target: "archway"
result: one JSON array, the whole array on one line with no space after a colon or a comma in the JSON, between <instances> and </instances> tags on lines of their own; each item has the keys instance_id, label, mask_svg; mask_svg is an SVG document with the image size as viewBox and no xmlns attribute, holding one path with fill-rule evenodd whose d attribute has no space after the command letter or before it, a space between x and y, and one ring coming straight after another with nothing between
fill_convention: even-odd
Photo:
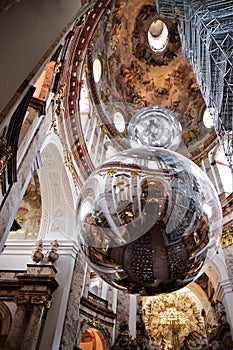
<instances>
[{"instance_id":1,"label":"archway","mask_svg":"<svg viewBox=\"0 0 233 350\"><path fill-rule=\"evenodd\" d=\"M6 340L7 336L9 332L12 320L12 318L10 310L6 304L2 302L0 302L0 348L2 349L4 348L4 344Z\"/></svg>"},{"instance_id":2,"label":"archway","mask_svg":"<svg viewBox=\"0 0 233 350\"><path fill-rule=\"evenodd\" d=\"M95 328L88 328L83 332L79 345L79 349L86 350L107 350L107 347L103 336L102 333Z\"/></svg>"},{"instance_id":3,"label":"archway","mask_svg":"<svg viewBox=\"0 0 233 350\"><path fill-rule=\"evenodd\" d=\"M42 209L42 214L41 223L39 234L39 238L44 239L49 239L68 240L76 238L75 209L75 189L71 173L65 163L66 154L65 154L58 136L54 133L50 133L47 137L41 151L41 159L43 164L42 168L38 170L41 192L41 199L43 204Z\"/></svg>"}]
</instances>

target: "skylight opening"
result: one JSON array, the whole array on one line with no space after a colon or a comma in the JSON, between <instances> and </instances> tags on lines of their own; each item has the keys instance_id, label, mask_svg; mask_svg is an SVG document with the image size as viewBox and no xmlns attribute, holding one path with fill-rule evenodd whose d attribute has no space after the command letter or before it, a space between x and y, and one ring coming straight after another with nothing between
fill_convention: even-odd
<instances>
[{"instance_id":1,"label":"skylight opening","mask_svg":"<svg viewBox=\"0 0 233 350\"><path fill-rule=\"evenodd\" d=\"M166 49L168 42L168 38L169 32L168 34L168 29L164 22L160 20L156 20L151 23L151 24L148 31L148 42L150 47L152 51L156 53L160 53L164 51Z\"/></svg>"}]
</instances>

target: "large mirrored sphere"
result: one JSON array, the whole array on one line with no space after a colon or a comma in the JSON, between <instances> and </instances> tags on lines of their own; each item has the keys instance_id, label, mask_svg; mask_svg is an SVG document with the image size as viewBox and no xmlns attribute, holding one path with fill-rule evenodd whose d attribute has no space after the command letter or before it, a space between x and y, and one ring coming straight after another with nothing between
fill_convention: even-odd
<instances>
[{"instance_id":1,"label":"large mirrored sphere","mask_svg":"<svg viewBox=\"0 0 233 350\"><path fill-rule=\"evenodd\" d=\"M131 147L148 146L165 148L175 150L179 147L181 141L182 131L181 125L179 121L175 115L168 109L156 106L150 106L138 111L131 119L128 126L128 133L131 145Z\"/></svg>"},{"instance_id":2,"label":"large mirrored sphere","mask_svg":"<svg viewBox=\"0 0 233 350\"><path fill-rule=\"evenodd\" d=\"M94 171L85 184L80 194L77 207L77 215L79 235L78 239L81 251L89 265L107 282L113 286L133 294L146 295L153 295L178 290L199 277L211 261L219 245L221 233L221 209L218 197L210 181L202 170L182 155L169 150L153 147L132 149L124 151L104 163Z\"/></svg>"}]
</instances>

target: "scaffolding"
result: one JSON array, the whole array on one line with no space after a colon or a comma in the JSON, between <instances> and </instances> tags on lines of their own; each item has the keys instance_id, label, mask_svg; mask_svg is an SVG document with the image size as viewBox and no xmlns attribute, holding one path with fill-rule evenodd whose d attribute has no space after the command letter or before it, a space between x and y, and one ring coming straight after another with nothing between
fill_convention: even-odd
<instances>
[{"instance_id":1,"label":"scaffolding","mask_svg":"<svg viewBox=\"0 0 233 350\"><path fill-rule=\"evenodd\" d=\"M182 50L184 58L190 62L200 88L207 107L209 108L213 115L213 120L215 129L223 148L231 169L233 173L233 4L231 0L218 0L214 1L210 0L155 0L156 7L159 14L165 17L175 17L178 23L178 27L182 45Z\"/></svg>"}]
</instances>

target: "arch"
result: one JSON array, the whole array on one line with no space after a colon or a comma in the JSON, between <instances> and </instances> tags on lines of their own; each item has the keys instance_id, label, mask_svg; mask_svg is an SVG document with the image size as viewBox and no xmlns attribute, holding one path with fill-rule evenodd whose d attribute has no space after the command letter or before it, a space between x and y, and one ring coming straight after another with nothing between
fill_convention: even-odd
<instances>
[{"instance_id":1,"label":"arch","mask_svg":"<svg viewBox=\"0 0 233 350\"><path fill-rule=\"evenodd\" d=\"M217 287L217 283L221 282L219 281L224 281L228 279L227 267L226 266L224 259L224 258L221 247L220 249L219 247L219 253L215 255L211 265L209 266L205 272L213 284L214 289L218 288Z\"/></svg>"},{"instance_id":2,"label":"arch","mask_svg":"<svg viewBox=\"0 0 233 350\"><path fill-rule=\"evenodd\" d=\"M87 328L82 334L81 339L79 344L79 348L83 350L107 350L106 343L102 333L98 330L95 328Z\"/></svg>"},{"instance_id":3,"label":"arch","mask_svg":"<svg viewBox=\"0 0 233 350\"><path fill-rule=\"evenodd\" d=\"M187 288L192 292L193 292L198 300L200 305L201 305L201 308L205 310L205 314L207 315L210 320L210 321L214 323L214 321L211 304L205 292L196 282L192 282Z\"/></svg>"},{"instance_id":4,"label":"arch","mask_svg":"<svg viewBox=\"0 0 233 350\"><path fill-rule=\"evenodd\" d=\"M98 334L102 342L103 348L101 349L95 348L97 349L93 348L87 349L89 350L106 350L111 348L110 340L111 338L109 333L107 329L103 326L101 322L98 318L95 317L91 320L84 320L81 322L81 326L77 337L75 346L79 348L80 348L80 343L82 339L82 336L86 331L91 330ZM82 350L87 350L85 348Z\"/></svg>"},{"instance_id":5,"label":"arch","mask_svg":"<svg viewBox=\"0 0 233 350\"><path fill-rule=\"evenodd\" d=\"M10 311L6 304L2 302L0 302L0 348L4 348L4 344L5 342L11 326L12 320L12 316Z\"/></svg>"},{"instance_id":6,"label":"arch","mask_svg":"<svg viewBox=\"0 0 233 350\"><path fill-rule=\"evenodd\" d=\"M1 186L2 190L2 194L5 195L7 191L7 185L11 186L15 182L17 181L17 159L18 145L19 137L24 118L29 104L36 87L30 86L27 93L22 99L18 106L13 113L8 127L6 133L6 138L5 136L6 144L3 149L9 153L9 157L7 165L4 170L2 177Z\"/></svg>"},{"instance_id":7,"label":"arch","mask_svg":"<svg viewBox=\"0 0 233 350\"><path fill-rule=\"evenodd\" d=\"M221 248L219 248L218 254L216 254L211 265L210 265L205 272L209 278L212 284L215 291L215 297L216 301L222 302L225 308L227 319L229 323L231 331L231 335L233 338L233 322L232 318L233 300L233 293L231 283L228 274L223 252Z\"/></svg>"},{"instance_id":8,"label":"arch","mask_svg":"<svg viewBox=\"0 0 233 350\"><path fill-rule=\"evenodd\" d=\"M72 177L67 168L64 161L64 157L63 148L59 138L56 134L50 133L46 138L41 151L42 168L38 170L38 174L40 183L42 199L42 217L39 238L44 239L76 239L75 232L76 234L75 205L75 188Z\"/></svg>"}]
</instances>

